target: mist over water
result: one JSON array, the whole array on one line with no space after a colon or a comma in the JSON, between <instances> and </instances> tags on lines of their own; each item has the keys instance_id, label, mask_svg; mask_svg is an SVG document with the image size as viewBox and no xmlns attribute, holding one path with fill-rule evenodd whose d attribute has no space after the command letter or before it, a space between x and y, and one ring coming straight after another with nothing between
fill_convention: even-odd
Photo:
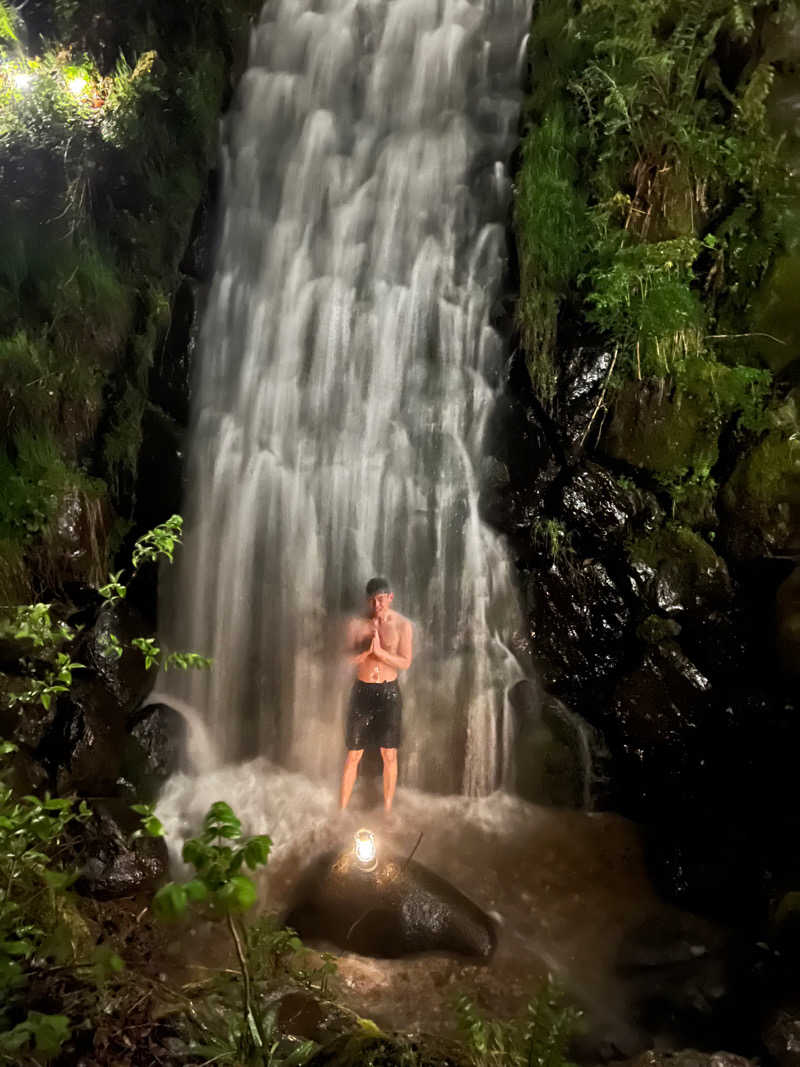
<instances>
[{"instance_id":1,"label":"mist over water","mask_svg":"<svg viewBox=\"0 0 800 1067\"><path fill-rule=\"evenodd\" d=\"M478 472L483 431L506 352L489 316L502 282L510 185L505 167L517 138L523 44L530 19L530 0L268 0L251 42L250 60L225 127L221 236L201 340L190 445L185 547L167 593L166 643L214 657L211 674L163 680L159 688L190 703L208 723L218 757L229 760L260 754L318 780L334 777L343 755L342 715L350 679L341 664L341 617L359 608L364 582L375 573L391 576L397 609L415 623L415 660L403 683L405 735L401 771L405 784L444 792L487 793L507 777L509 728L504 691L523 674L508 645L520 619L504 547L478 517Z\"/></svg>"}]
</instances>

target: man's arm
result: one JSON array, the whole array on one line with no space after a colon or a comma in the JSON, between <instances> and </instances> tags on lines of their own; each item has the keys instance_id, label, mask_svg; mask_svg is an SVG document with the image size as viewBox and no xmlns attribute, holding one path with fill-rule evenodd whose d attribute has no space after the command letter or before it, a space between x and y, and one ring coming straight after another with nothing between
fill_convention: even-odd
<instances>
[{"instance_id":1,"label":"man's arm","mask_svg":"<svg viewBox=\"0 0 800 1067\"><path fill-rule=\"evenodd\" d=\"M379 633L376 629L371 648L372 655L387 665L397 670L407 670L413 659L412 642L412 627L408 621L404 620L400 630L397 654L390 653L381 646Z\"/></svg>"}]
</instances>

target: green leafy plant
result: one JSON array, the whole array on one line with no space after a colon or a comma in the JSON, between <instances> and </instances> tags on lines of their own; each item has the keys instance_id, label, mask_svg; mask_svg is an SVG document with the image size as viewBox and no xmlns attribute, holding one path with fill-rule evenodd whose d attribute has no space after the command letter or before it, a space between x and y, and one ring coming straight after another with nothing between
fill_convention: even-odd
<instances>
[{"instance_id":1,"label":"green leafy plant","mask_svg":"<svg viewBox=\"0 0 800 1067\"><path fill-rule=\"evenodd\" d=\"M580 1012L567 1002L565 995L552 980L548 979L541 987L529 1004L525 1018L506 1021L484 1018L467 996L461 996L455 1006L459 1027L467 1043L471 1061L474 1067L573 1067L567 1057L567 1049L580 1017Z\"/></svg>"},{"instance_id":2,"label":"green leafy plant","mask_svg":"<svg viewBox=\"0 0 800 1067\"><path fill-rule=\"evenodd\" d=\"M544 405L552 403L556 384L555 339L601 341L618 349L610 393L627 378L669 380L670 387L706 399L718 433L726 419L735 419L740 429L763 430L764 408L772 384L751 331L754 299L770 265L788 240L792 163L768 122L767 102L776 67L759 53L758 17L768 14L766 5L729 4L724 0L695 0L677 7L670 1L588 0L577 8L544 0L537 7L531 41L533 84L527 107L528 123L515 190L515 218L522 276L518 314L534 389ZM720 70L726 56L746 47L756 58L742 68ZM783 4L777 17L792 17Z\"/></svg>"},{"instance_id":3,"label":"green leafy plant","mask_svg":"<svg viewBox=\"0 0 800 1067\"><path fill-rule=\"evenodd\" d=\"M571 540L571 536L563 522L555 518L541 517L532 524L531 535L534 542L553 564L570 563L574 560L575 553Z\"/></svg>"},{"instance_id":4,"label":"green leafy plant","mask_svg":"<svg viewBox=\"0 0 800 1067\"><path fill-rule=\"evenodd\" d=\"M156 562L163 557L172 563L176 547L181 544L182 524L182 516L174 515L163 523L157 526L136 541L132 555L132 565L135 572L144 562Z\"/></svg>"},{"instance_id":5,"label":"green leafy plant","mask_svg":"<svg viewBox=\"0 0 800 1067\"><path fill-rule=\"evenodd\" d=\"M256 888L251 878L242 872L245 867L253 871L266 864L271 846L271 839L267 835L243 836L241 823L228 804L220 801L213 804L205 817L200 835L185 841L182 852L183 861L194 867L194 877L185 882L171 882L159 889L154 898L153 907L156 915L164 919L176 919L184 916L191 907L202 905L211 915L224 918L235 948L242 977L242 1002L243 1026L237 1031L239 1052L245 1058L256 1055L262 1057L256 1062L272 1062L264 1059L271 1047L269 1038L254 1008L251 976L246 953L246 936L240 916L256 902Z\"/></svg>"},{"instance_id":6,"label":"green leafy plant","mask_svg":"<svg viewBox=\"0 0 800 1067\"><path fill-rule=\"evenodd\" d=\"M68 851L65 835L70 824L86 820L92 814L85 802L67 798L16 796L7 781L11 758L16 749L10 742L0 740L0 883L4 887L0 897L0 1053L10 1053L31 1046L36 1052L55 1053L69 1034L68 1019L60 1015L48 1015L33 1011L24 1013L25 966L35 955L46 954L59 920L57 902L74 879L74 874L63 862ZM13 1021L22 1013L26 1015L20 1022Z\"/></svg>"},{"instance_id":7,"label":"green leafy plant","mask_svg":"<svg viewBox=\"0 0 800 1067\"><path fill-rule=\"evenodd\" d=\"M6 704L11 707L38 703L49 710L54 697L69 690L72 684L74 672L83 669L85 665L72 659L69 651L62 649L65 643L73 642L81 631L52 616L53 605L45 603L6 607L4 617L0 608L0 634L20 642L20 661L29 679L25 688L7 695ZM147 532L135 543L132 555L133 574L146 563L155 563L162 558L172 561L181 536L182 518L174 515L164 523ZM165 669L209 669L212 659L193 652L173 652L164 656L154 637L132 638L131 645L144 655L146 669L159 666ZM127 585L123 580L124 570L112 573L99 590L105 605L111 606L126 597ZM119 638L113 632L103 633L100 645L104 655L111 661L120 659L124 650ZM36 653L35 659L26 658L29 648Z\"/></svg>"}]
</instances>

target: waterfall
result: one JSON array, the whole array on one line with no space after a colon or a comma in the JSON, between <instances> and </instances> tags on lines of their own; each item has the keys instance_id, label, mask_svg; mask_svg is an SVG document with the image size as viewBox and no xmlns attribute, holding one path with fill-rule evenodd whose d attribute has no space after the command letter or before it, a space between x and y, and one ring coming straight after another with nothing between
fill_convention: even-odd
<instances>
[{"instance_id":1,"label":"waterfall","mask_svg":"<svg viewBox=\"0 0 800 1067\"><path fill-rule=\"evenodd\" d=\"M190 439L184 551L166 590L165 644L213 656L211 674L164 678L158 688L191 703L204 717L222 760L261 754L313 777L334 775L344 755L342 720L350 681L341 656L342 618L360 609L364 583L376 573L393 582L394 607L414 623L415 660L402 681L405 733L400 770L405 784L442 792L488 793L508 772L507 688L523 674L508 645L521 620L504 545L480 520L477 505L482 434L507 353L490 319L507 258L505 231L511 192L506 166L516 140L530 0L268 0L252 36L249 61L224 128L221 233L199 348Z\"/></svg>"}]
</instances>

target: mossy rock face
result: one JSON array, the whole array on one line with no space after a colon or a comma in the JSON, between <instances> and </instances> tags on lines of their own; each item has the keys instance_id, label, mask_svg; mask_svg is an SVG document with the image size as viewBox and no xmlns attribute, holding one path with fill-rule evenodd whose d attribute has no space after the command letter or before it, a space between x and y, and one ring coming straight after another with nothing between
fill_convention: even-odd
<instances>
[{"instance_id":1,"label":"mossy rock face","mask_svg":"<svg viewBox=\"0 0 800 1067\"><path fill-rule=\"evenodd\" d=\"M729 553L737 559L752 559L764 556L791 554L800 549L800 442L794 436L775 430L766 435L753 450L742 457L721 493L722 513L725 539Z\"/></svg>"},{"instance_id":2,"label":"mossy rock face","mask_svg":"<svg viewBox=\"0 0 800 1067\"><path fill-rule=\"evenodd\" d=\"M633 466L661 473L676 472L681 470L710 468L717 459L719 419L709 412L708 402L669 385L651 381L625 383L617 395L610 423L601 443L602 450L614 459L623 460Z\"/></svg>"},{"instance_id":3,"label":"mossy rock face","mask_svg":"<svg viewBox=\"0 0 800 1067\"><path fill-rule=\"evenodd\" d=\"M633 542L628 546L631 565L641 597L654 609L674 619L699 612L705 613L726 608L732 599L732 588L726 564L704 539L686 526L668 526L649 536Z\"/></svg>"},{"instance_id":4,"label":"mossy rock face","mask_svg":"<svg viewBox=\"0 0 800 1067\"><path fill-rule=\"evenodd\" d=\"M756 297L754 328L761 336L755 337L759 353L773 372L780 372L797 358L800 347L800 325L796 312L796 295L800 279L800 254L795 253L777 258Z\"/></svg>"}]
</instances>

